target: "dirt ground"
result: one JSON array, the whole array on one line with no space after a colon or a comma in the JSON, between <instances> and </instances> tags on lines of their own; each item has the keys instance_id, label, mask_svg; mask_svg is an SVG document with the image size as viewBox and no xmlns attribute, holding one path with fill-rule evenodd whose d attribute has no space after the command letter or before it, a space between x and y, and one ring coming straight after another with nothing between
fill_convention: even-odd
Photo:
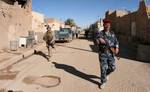
<instances>
[{"instance_id":1,"label":"dirt ground","mask_svg":"<svg viewBox=\"0 0 150 92\"><path fill-rule=\"evenodd\" d=\"M56 49L53 49L53 57L52 55L51 61L48 62L46 56L47 58L47 51L45 46L44 48L35 55L32 56L14 65L10 68L5 71L4 69L3 74L0 75L0 89L9 90L13 90L16 92L150 92L150 76L150 63L145 63L138 61L125 58L121 58L120 61L116 60L116 64L117 68L115 72L111 74L109 80L106 85L106 86L103 90L99 89L98 85L100 82L100 71L99 64L98 55L94 46L92 42L87 40L81 39L78 39L74 40L70 43L57 43L56 45ZM10 77L5 78L2 76L6 76L8 75Z\"/></svg>"}]
</instances>

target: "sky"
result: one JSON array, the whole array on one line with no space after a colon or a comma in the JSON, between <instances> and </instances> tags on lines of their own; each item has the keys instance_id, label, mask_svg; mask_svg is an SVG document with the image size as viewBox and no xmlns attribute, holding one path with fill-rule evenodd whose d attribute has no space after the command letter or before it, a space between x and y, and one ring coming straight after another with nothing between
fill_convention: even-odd
<instances>
[{"instance_id":1,"label":"sky","mask_svg":"<svg viewBox=\"0 0 150 92\"><path fill-rule=\"evenodd\" d=\"M105 12L108 10L113 10L124 9L132 11L136 11L138 9L139 3L140 0L32 0L32 10L38 12L42 13L43 14L47 17L51 18L55 18L59 20L64 21L69 18L75 19L74 20L75 22L78 26L83 27L87 26L92 23L93 23L97 20L105 17ZM150 0L147 0L147 5L150 5Z\"/></svg>"}]
</instances>

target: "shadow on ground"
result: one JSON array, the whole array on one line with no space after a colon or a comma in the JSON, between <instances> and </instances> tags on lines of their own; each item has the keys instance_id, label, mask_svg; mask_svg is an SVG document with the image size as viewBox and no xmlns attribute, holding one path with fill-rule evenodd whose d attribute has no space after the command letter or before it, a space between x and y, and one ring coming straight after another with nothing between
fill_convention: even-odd
<instances>
[{"instance_id":1,"label":"shadow on ground","mask_svg":"<svg viewBox=\"0 0 150 92\"><path fill-rule=\"evenodd\" d=\"M87 38L83 36L80 36L79 39L87 40L91 42L92 41L93 41L92 37L87 37Z\"/></svg>"},{"instance_id":2,"label":"shadow on ground","mask_svg":"<svg viewBox=\"0 0 150 92\"><path fill-rule=\"evenodd\" d=\"M70 46L62 45L58 44L57 46L59 46L69 48L79 50L90 52L94 52L91 50L80 48Z\"/></svg>"},{"instance_id":3,"label":"shadow on ground","mask_svg":"<svg viewBox=\"0 0 150 92\"><path fill-rule=\"evenodd\" d=\"M56 63L57 62L52 62L55 66L57 69L61 69L69 73L81 78L93 83L99 86L101 84L99 82L92 79L92 78L97 79L101 80L100 79L100 77L93 75L89 75L82 72L78 70L74 67L69 65Z\"/></svg>"},{"instance_id":4,"label":"shadow on ground","mask_svg":"<svg viewBox=\"0 0 150 92\"><path fill-rule=\"evenodd\" d=\"M137 52L135 47L134 49L134 47L130 45L120 44L120 51L118 55L117 54L118 57L132 60L137 60L136 58L137 54L136 56ZM92 52L98 53L98 47L95 45L89 45L92 50ZM138 61L141 62L147 63L143 61Z\"/></svg>"},{"instance_id":5,"label":"shadow on ground","mask_svg":"<svg viewBox=\"0 0 150 92\"><path fill-rule=\"evenodd\" d=\"M89 45L93 52L98 53L98 47L95 45Z\"/></svg>"},{"instance_id":6,"label":"shadow on ground","mask_svg":"<svg viewBox=\"0 0 150 92\"><path fill-rule=\"evenodd\" d=\"M39 55L43 57L48 60L49 60L48 55L47 55L41 51L34 50L34 54L37 55Z\"/></svg>"},{"instance_id":7,"label":"shadow on ground","mask_svg":"<svg viewBox=\"0 0 150 92\"><path fill-rule=\"evenodd\" d=\"M134 49L134 47L130 45L120 44L120 55L118 55L122 58L131 59L132 60L136 60L136 54L137 52L135 47Z\"/></svg>"}]
</instances>

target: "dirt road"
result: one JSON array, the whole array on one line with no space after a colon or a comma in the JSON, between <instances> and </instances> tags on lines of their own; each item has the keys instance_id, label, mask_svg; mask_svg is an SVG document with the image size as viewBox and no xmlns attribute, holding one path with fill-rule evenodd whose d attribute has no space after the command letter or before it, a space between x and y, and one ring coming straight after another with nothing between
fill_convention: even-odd
<instances>
[{"instance_id":1,"label":"dirt road","mask_svg":"<svg viewBox=\"0 0 150 92\"><path fill-rule=\"evenodd\" d=\"M106 85L106 86L103 90L99 89L98 84L100 81L100 71L98 58L98 54L96 53L92 42L85 40L80 39L76 40L75 40L70 43L57 43L56 50L53 50L53 57L52 57L50 62L48 62L46 58L47 52L46 48L45 47L35 55L32 56L20 62L15 64L5 70L2 71L3 74L0 75L0 83L1 87L0 88L3 89L7 90L11 89L17 92L150 92L150 63L144 63L137 61L127 59L123 58L116 62L117 66L117 70L111 75L110 76L109 80Z\"/></svg>"}]
</instances>

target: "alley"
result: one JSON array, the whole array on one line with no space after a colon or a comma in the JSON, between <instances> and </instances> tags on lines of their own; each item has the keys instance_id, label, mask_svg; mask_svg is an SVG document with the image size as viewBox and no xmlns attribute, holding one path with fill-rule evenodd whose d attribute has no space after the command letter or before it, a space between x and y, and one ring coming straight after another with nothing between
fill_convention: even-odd
<instances>
[{"instance_id":1,"label":"alley","mask_svg":"<svg viewBox=\"0 0 150 92\"><path fill-rule=\"evenodd\" d=\"M13 65L5 71L3 72L9 72L11 76L3 78L4 77L0 76L0 81L1 89L9 90L13 90L19 92L149 92L150 90L150 84L149 80L150 72L150 64L148 63L144 63L137 61L127 59L123 58L116 62L117 66L117 70L111 75L109 80L105 88L102 90L99 89L98 85L100 81L100 73L98 55L95 51L94 47L92 42L87 40L82 39L78 39L76 40L75 40L70 43L57 43L56 45L56 49L53 50L53 56L49 62L47 60L45 57L47 55L47 51L45 47L43 45L43 48L34 55L28 58Z\"/></svg>"}]
</instances>

